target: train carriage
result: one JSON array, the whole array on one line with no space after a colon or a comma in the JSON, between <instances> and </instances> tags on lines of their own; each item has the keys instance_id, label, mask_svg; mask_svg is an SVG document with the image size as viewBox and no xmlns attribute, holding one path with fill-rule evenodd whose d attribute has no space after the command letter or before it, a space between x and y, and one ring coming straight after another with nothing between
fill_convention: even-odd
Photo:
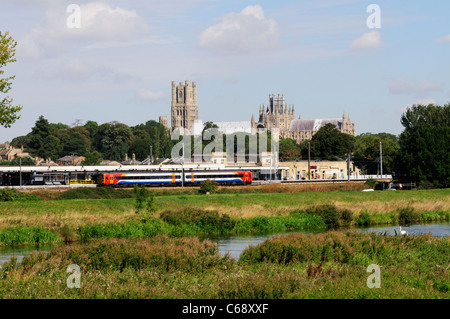
<instances>
[{"instance_id":1,"label":"train carriage","mask_svg":"<svg viewBox=\"0 0 450 319\"><path fill-rule=\"evenodd\" d=\"M106 186L106 185L115 186L126 186L142 184L155 185L168 185L181 184L181 178L182 174L178 172L176 173L166 172L168 173L160 172L155 173L133 173L111 174L100 174L99 179L99 185Z\"/></svg>"},{"instance_id":2,"label":"train carriage","mask_svg":"<svg viewBox=\"0 0 450 319\"><path fill-rule=\"evenodd\" d=\"M224 185L229 184L251 184L252 180L252 173L250 172L239 171L205 172L196 171L194 172L185 172L184 175L180 172L149 172L112 174L104 173L100 174L98 183L102 186L112 186L116 187L123 186L142 185L165 186L176 186L184 184L186 186L198 184L208 179ZM185 180L181 180L183 176Z\"/></svg>"},{"instance_id":3,"label":"train carriage","mask_svg":"<svg viewBox=\"0 0 450 319\"><path fill-rule=\"evenodd\" d=\"M191 172L185 173L185 182L187 185L192 184L200 183L208 179L216 182L220 184L250 184L252 181L252 172L246 172L224 171L222 172Z\"/></svg>"}]
</instances>

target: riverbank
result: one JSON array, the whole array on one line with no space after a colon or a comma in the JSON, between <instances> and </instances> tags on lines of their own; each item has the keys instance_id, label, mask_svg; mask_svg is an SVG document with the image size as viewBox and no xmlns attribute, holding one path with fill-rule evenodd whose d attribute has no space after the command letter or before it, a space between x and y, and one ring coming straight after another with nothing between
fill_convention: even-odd
<instances>
[{"instance_id":1,"label":"riverbank","mask_svg":"<svg viewBox=\"0 0 450 319\"><path fill-rule=\"evenodd\" d=\"M448 267L450 263L448 252L450 248L449 238L437 238L426 235L405 237L396 237L341 231L331 231L322 234L312 235L293 234L275 237L245 251L239 261L217 254L217 247L208 241L200 241L195 238L173 238L163 235L145 239L106 239L61 246L51 250L48 254L32 254L17 265L14 260L0 269L0 298L84 298L88 299L103 298L137 298L236 299L321 298L420 298L445 299L449 297L450 283ZM80 266L79 289L70 289L67 285L67 268L71 263ZM378 265L381 270L380 288L372 288L367 267L372 264Z\"/></svg>"},{"instance_id":2,"label":"riverbank","mask_svg":"<svg viewBox=\"0 0 450 319\"><path fill-rule=\"evenodd\" d=\"M86 240L96 238L142 238L159 234L166 234L170 236L195 236L209 234L236 234L260 232L275 232L298 231L313 229L324 229L339 226L365 226L385 224L405 224L449 221L450 211L450 189L433 190L360 192L354 191L278 193L250 193L199 195L175 195L155 196L154 201L156 210L145 223L135 211L135 198L131 198L41 200L29 197L24 200L0 202L0 245L14 245ZM99 196L97 192L83 191L84 196ZM101 196L110 196L117 191L108 190Z\"/></svg>"}]
</instances>

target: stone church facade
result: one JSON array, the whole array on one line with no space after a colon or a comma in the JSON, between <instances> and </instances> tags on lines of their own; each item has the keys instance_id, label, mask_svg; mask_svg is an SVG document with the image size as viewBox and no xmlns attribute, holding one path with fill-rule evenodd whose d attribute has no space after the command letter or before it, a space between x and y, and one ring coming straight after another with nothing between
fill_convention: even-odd
<instances>
[{"instance_id":1,"label":"stone church facade","mask_svg":"<svg viewBox=\"0 0 450 319\"><path fill-rule=\"evenodd\" d=\"M192 86L187 80L183 83L181 81L177 87L174 80L172 83L172 93L171 116L171 126L172 130L181 129L185 129L189 132L193 132L194 124L198 119L198 114L197 91L196 82L192 82ZM167 124L166 118L163 119L159 118L162 125L165 120Z\"/></svg>"},{"instance_id":2,"label":"stone church facade","mask_svg":"<svg viewBox=\"0 0 450 319\"><path fill-rule=\"evenodd\" d=\"M259 129L270 129L279 128L280 138L290 138L299 143L305 140L311 139L314 134L323 126L330 123L336 126L338 130L344 133L356 136L355 125L344 112L342 118L317 119L305 120L300 117L295 120L295 112L294 105L286 105L284 94L269 94L269 105L260 105L257 122L252 114L251 122L228 122L218 123L219 128L224 127L220 130L230 134L236 131L255 132ZM175 81L172 82L171 123L171 128L169 128L169 121L167 116L160 116L159 122L167 128L173 131L178 129L189 134L195 134L195 131L201 132L203 128L203 122L198 120L198 114L197 91L196 82L191 83L187 80L184 82L180 82L177 86Z\"/></svg>"},{"instance_id":3,"label":"stone church facade","mask_svg":"<svg viewBox=\"0 0 450 319\"><path fill-rule=\"evenodd\" d=\"M299 119L295 119L295 114L294 105L286 105L284 95L278 94L279 95L269 94L269 104L266 106L260 104L258 121L256 122L252 114L251 125L255 130L264 128L268 129L279 128L280 138L290 138L299 143L305 140L311 139L314 134L323 126L330 123L336 126L338 130L344 133L356 136L355 125L344 113L342 118L319 119L303 120L299 115Z\"/></svg>"}]
</instances>

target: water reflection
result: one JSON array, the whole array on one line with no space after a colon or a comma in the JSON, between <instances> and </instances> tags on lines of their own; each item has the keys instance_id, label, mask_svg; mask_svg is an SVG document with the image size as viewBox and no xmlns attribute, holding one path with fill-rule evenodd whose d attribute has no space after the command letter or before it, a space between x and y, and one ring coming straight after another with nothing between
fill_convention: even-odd
<instances>
[{"instance_id":1,"label":"water reflection","mask_svg":"<svg viewBox=\"0 0 450 319\"><path fill-rule=\"evenodd\" d=\"M10 247L0 247L0 266L6 262L8 262L11 260L12 256L16 256L18 262L21 262L25 256L30 255L33 251L42 252L47 252L52 248L56 246L52 245L44 245L34 246L24 245L26 246Z\"/></svg>"},{"instance_id":2,"label":"water reflection","mask_svg":"<svg viewBox=\"0 0 450 319\"><path fill-rule=\"evenodd\" d=\"M406 230L408 233L408 235L417 235L426 234L430 233L432 236L439 237L443 237L450 236L450 224L446 223L441 224L436 224L416 225L412 225L408 227L402 227L402 230ZM396 227L392 226L378 226L374 227L360 228L356 230L368 233L379 233L383 234L385 233L391 235L396 235L395 232Z\"/></svg>"},{"instance_id":3,"label":"water reflection","mask_svg":"<svg viewBox=\"0 0 450 319\"><path fill-rule=\"evenodd\" d=\"M223 255L229 252L232 257L238 259L241 254L247 247L257 245L274 236L288 234L288 233L272 233L268 234L251 234L230 236L212 237L208 237L210 241L217 243L219 253ZM24 256L31 254L34 250L39 251L47 252L56 245L41 245L39 246L3 247L0 247L0 266L4 263L10 260L13 255L17 256L19 262L23 261ZM441 237L450 236L450 223L435 223L437 224L415 225L401 228L407 230L409 235L418 235L431 233L432 236ZM373 226L375 227L359 228L355 228L355 230L367 233L373 232L382 234L395 235L395 230L396 226ZM312 233L311 231L305 232L304 233Z\"/></svg>"},{"instance_id":4,"label":"water reflection","mask_svg":"<svg viewBox=\"0 0 450 319\"><path fill-rule=\"evenodd\" d=\"M237 259L246 248L253 245L257 245L274 236L284 234L275 234L246 235L228 236L213 238L208 238L213 242L217 243L219 253L223 255L229 252L231 256ZM409 235L418 235L431 233L432 236L441 237L450 236L450 223L444 223L441 224L412 225L408 227L402 227L402 230L407 230ZM366 233L371 233L371 232L395 236L395 232L396 226L374 226L376 227L359 228L355 228L356 231L360 231ZM307 232L301 232L306 234Z\"/></svg>"}]
</instances>

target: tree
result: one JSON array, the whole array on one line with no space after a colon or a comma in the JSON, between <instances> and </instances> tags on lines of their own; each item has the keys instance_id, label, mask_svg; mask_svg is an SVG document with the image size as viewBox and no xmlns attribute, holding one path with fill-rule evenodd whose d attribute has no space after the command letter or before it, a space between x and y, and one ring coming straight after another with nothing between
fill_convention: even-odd
<instances>
[{"instance_id":1,"label":"tree","mask_svg":"<svg viewBox=\"0 0 450 319\"><path fill-rule=\"evenodd\" d=\"M152 146L152 154L153 152L153 145L155 145L154 141L152 141L149 134L146 130L142 129L133 129L133 135L132 142L128 151L130 155L134 153L136 157L136 159L141 161L149 157L150 153L150 146ZM159 150L155 149L155 153Z\"/></svg>"},{"instance_id":2,"label":"tree","mask_svg":"<svg viewBox=\"0 0 450 319\"><path fill-rule=\"evenodd\" d=\"M94 151L87 154L84 161L83 160L82 165L87 166L95 166L99 165L102 161L102 159L101 155L98 151Z\"/></svg>"},{"instance_id":3,"label":"tree","mask_svg":"<svg viewBox=\"0 0 450 319\"><path fill-rule=\"evenodd\" d=\"M29 149L31 154L41 157L45 159L50 158L59 158L62 148L59 138L51 134L51 126L48 121L41 115L35 124L30 135Z\"/></svg>"},{"instance_id":4,"label":"tree","mask_svg":"<svg viewBox=\"0 0 450 319\"><path fill-rule=\"evenodd\" d=\"M11 161L10 165L15 166L20 166L18 165L25 166L35 166L36 164L32 158L28 157L24 157L20 159L19 156Z\"/></svg>"},{"instance_id":5,"label":"tree","mask_svg":"<svg viewBox=\"0 0 450 319\"><path fill-rule=\"evenodd\" d=\"M281 161L292 161L301 160L302 157L299 145L292 139L288 138L284 138L286 139L281 139L279 142L279 157Z\"/></svg>"},{"instance_id":6,"label":"tree","mask_svg":"<svg viewBox=\"0 0 450 319\"><path fill-rule=\"evenodd\" d=\"M413 181L421 185L431 185L435 187L450 187L450 103L442 107L435 105L414 105L403 114L400 121L405 128L399 137L399 142L400 148L398 154L395 159L395 169L398 180L406 182Z\"/></svg>"},{"instance_id":7,"label":"tree","mask_svg":"<svg viewBox=\"0 0 450 319\"><path fill-rule=\"evenodd\" d=\"M106 159L119 161L123 160L125 155L127 152L132 139L132 133L131 129L126 125L121 123L115 122L107 123L100 125L94 137L93 142L94 149L101 153L103 158Z\"/></svg>"},{"instance_id":8,"label":"tree","mask_svg":"<svg viewBox=\"0 0 450 319\"><path fill-rule=\"evenodd\" d=\"M88 121L84 126L88 131L91 138L95 135L98 129L99 125L94 121Z\"/></svg>"},{"instance_id":9,"label":"tree","mask_svg":"<svg viewBox=\"0 0 450 319\"><path fill-rule=\"evenodd\" d=\"M352 158L356 166L360 168L366 174L376 174L380 172L379 164L380 162L380 141L382 144L382 155L383 173L392 173L393 169L393 161L399 149L398 139L395 135L387 133L369 134L371 133L363 133L356 137L354 151Z\"/></svg>"},{"instance_id":10,"label":"tree","mask_svg":"<svg viewBox=\"0 0 450 319\"><path fill-rule=\"evenodd\" d=\"M30 141L30 137L28 135L26 136L19 136L12 139L11 144L13 146L17 148L21 148L23 145L25 148L28 147Z\"/></svg>"},{"instance_id":11,"label":"tree","mask_svg":"<svg viewBox=\"0 0 450 319\"><path fill-rule=\"evenodd\" d=\"M65 138L63 139L62 150L62 154L65 155L75 155L82 156L87 155L89 147L88 141L86 139L83 135L77 132L70 132L70 131L65 134Z\"/></svg>"},{"instance_id":12,"label":"tree","mask_svg":"<svg viewBox=\"0 0 450 319\"><path fill-rule=\"evenodd\" d=\"M5 72L1 69L9 63L12 63L16 61L15 56L15 48L17 43L12 37L8 35L8 31L4 34L0 31L0 93L6 94L10 91L12 83L11 81L16 77L12 76L4 78L1 77ZM20 118L19 113L23 106L12 106L13 99L7 96L2 99L0 97L0 125L8 128L9 127Z\"/></svg>"},{"instance_id":13,"label":"tree","mask_svg":"<svg viewBox=\"0 0 450 319\"><path fill-rule=\"evenodd\" d=\"M354 137L348 134L340 132L335 125L329 123L320 128L313 136L310 141L310 148L311 158L318 158L328 160L340 160L345 159L347 155L351 153L354 145L355 139ZM308 158L308 141L304 141L301 146L303 158Z\"/></svg>"},{"instance_id":14,"label":"tree","mask_svg":"<svg viewBox=\"0 0 450 319\"><path fill-rule=\"evenodd\" d=\"M167 129L161 124L155 121L151 120L143 124L138 125L132 128L133 133L136 137L134 145L130 146L130 153L132 146L135 151L131 153L135 153L137 158L139 159L138 154L144 159L148 157L150 150L150 146L152 146L152 153L153 157L170 157L173 144L173 142ZM146 131L147 135L142 132L142 131Z\"/></svg>"}]
</instances>

